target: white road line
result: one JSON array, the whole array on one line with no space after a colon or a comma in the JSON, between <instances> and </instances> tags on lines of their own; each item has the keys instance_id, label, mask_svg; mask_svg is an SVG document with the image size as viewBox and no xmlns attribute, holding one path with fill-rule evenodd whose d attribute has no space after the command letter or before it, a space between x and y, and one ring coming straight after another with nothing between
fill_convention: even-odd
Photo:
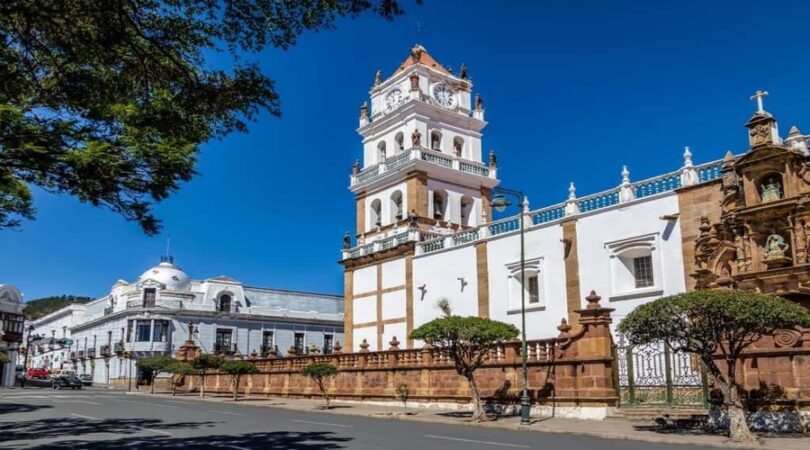
<instances>
[{"instance_id":1,"label":"white road line","mask_svg":"<svg viewBox=\"0 0 810 450\"><path fill-rule=\"evenodd\" d=\"M100 420L100 419L90 416L74 413L70 413L71 416L73 416L87 419L94 420Z\"/></svg>"},{"instance_id":2,"label":"white road line","mask_svg":"<svg viewBox=\"0 0 810 450\"><path fill-rule=\"evenodd\" d=\"M165 400L166 402L179 404L186 405L190 405L195 404L195 403L183 401L169 400Z\"/></svg>"},{"instance_id":3,"label":"white road line","mask_svg":"<svg viewBox=\"0 0 810 450\"><path fill-rule=\"evenodd\" d=\"M159 434L171 436L173 434L165 431L147 428L140 428L144 431L147 431Z\"/></svg>"},{"instance_id":4,"label":"white road line","mask_svg":"<svg viewBox=\"0 0 810 450\"><path fill-rule=\"evenodd\" d=\"M301 423L314 424L321 425L338 427L347 428L353 428L353 426L351 425L338 424L332 423L318 422L314 421L298 420L291 420L294 422Z\"/></svg>"},{"instance_id":5,"label":"white road line","mask_svg":"<svg viewBox=\"0 0 810 450\"><path fill-rule=\"evenodd\" d=\"M212 412L221 414L237 416L246 416L247 414L238 413L234 413L225 411L215 410L208 410L208 412Z\"/></svg>"},{"instance_id":6,"label":"white road line","mask_svg":"<svg viewBox=\"0 0 810 450\"><path fill-rule=\"evenodd\" d=\"M424 437L434 439L439 439L457 441L461 442L474 443L486 445L507 447L520 448L530 448L529 446L516 444L504 443L499 442L483 441L452 437L446 436L428 435L424 435Z\"/></svg>"},{"instance_id":7,"label":"white road line","mask_svg":"<svg viewBox=\"0 0 810 450\"><path fill-rule=\"evenodd\" d=\"M54 403L79 403L92 405L99 406L103 406L103 403L100 403L82 400L53 400Z\"/></svg>"}]
</instances>

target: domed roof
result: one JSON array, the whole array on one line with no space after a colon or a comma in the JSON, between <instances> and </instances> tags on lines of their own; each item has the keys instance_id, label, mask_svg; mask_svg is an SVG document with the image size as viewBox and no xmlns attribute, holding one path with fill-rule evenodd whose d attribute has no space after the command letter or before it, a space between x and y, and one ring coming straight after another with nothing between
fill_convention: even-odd
<instances>
[{"instance_id":1,"label":"domed roof","mask_svg":"<svg viewBox=\"0 0 810 450\"><path fill-rule=\"evenodd\" d=\"M138 279L139 283L148 280L153 280L165 285L165 289L170 290L181 291L190 289L190 279L186 273L179 267L173 264L174 263L167 258L162 260L159 264L145 271Z\"/></svg>"}]
</instances>

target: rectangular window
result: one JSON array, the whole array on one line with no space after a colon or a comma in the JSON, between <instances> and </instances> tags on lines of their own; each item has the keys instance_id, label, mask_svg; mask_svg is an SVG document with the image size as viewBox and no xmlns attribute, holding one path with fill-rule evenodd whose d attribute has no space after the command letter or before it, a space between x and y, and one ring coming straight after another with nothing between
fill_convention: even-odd
<instances>
[{"instance_id":1,"label":"rectangular window","mask_svg":"<svg viewBox=\"0 0 810 450\"><path fill-rule=\"evenodd\" d=\"M295 333L294 336L294 346L297 355L303 355L304 353L304 333Z\"/></svg>"},{"instance_id":2,"label":"rectangular window","mask_svg":"<svg viewBox=\"0 0 810 450\"><path fill-rule=\"evenodd\" d=\"M135 342L149 342L151 337L151 320L136 320L135 329Z\"/></svg>"},{"instance_id":3,"label":"rectangular window","mask_svg":"<svg viewBox=\"0 0 810 450\"><path fill-rule=\"evenodd\" d=\"M228 329L216 329L216 336L214 348L216 352L229 352L233 351L232 344L232 330Z\"/></svg>"},{"instance_id":4,"label":"rectangular window","mask_svg":"<svg viewBox=\"0 0 810 450\"><path fill-rule=\"evenodd\" d=\"M633 259L634 274L635 280L635 288L641 288L650 287L654 285L652 262L652 258L649 254L648 256L637 257Z\"/></svg>"},{"instance_id":5,"label":"rectangular window","mask_svg":"<svg viewBox=\"0 0 810 450\"><path fill-rule=\"evenodd\" d=\"M261 348L263 355L269 351L273 348L273 331L264 331L262 337L262 344Z\"/></svg>"},{"instance_id":6,"label":"rectangular window","mask_svg":"<svg viewBox=\"0 0 810 450\"><path fill-rule=\"evenodd\" d=\"M144 290L143 307L154 307L156 299L156 290L153 288L148 288Z\"/></svg>"},{"instance_id":7,"label":"rectangular window","mask_svg":"<svg viewBox=\"0 0 810 450\"><path fill-rule=\"evenodd\" d=\"M528 304L537 304L540 302L539 291L539 282L537 274L532 274L527 277L527 284Z\"/></svg>"},{"instance_id":8,"label":"rectangular window","mask_svg":"<svg viewBox=\"0 0 810 450\"><path fill-rule=\"evenodd\" d=\"M165 320L156 320L154 324L154 335L153 342L166 342L168 333L169 326L169 322Z\"/></svg>"},{"instance_id":9,"label":"rectangular window","mask_svg":"<svg viewBox=\"0 0 810 450\"><path fill-rule=\"evenodd\" d=\"M135 321L131 320L128 320L127 325L126 338L126 342L131 342L132 340L133 322Z\"/></svg>"},{"instance_id":10,"label":"rectangular window","mask_svg":"<svg viewBox=\"0 0 810 450\"><path fill-rule=\"evenodd\" d=\"M324 336L323 349L323 353L326 354L331 354L333 350L333 335L329 334L325 334Z\"/></svg>"}]
</instances>

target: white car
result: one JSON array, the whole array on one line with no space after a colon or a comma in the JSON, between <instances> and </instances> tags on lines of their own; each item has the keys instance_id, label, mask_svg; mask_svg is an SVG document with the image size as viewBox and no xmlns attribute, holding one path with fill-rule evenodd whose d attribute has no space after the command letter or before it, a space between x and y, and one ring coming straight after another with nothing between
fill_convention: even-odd
<instances>
[{"instance_id":1,"label":"white car","mask_svg":"<svg viewBox=\"0 0 810 450\"><path fill-rule=\"evenodd\" d=\"M71 376L76 377L77 375L75 371L70 369L58 369L60 370L55 370L50 373L49 378L53 380L60 376Z\"/></svg>"}]
</instances>

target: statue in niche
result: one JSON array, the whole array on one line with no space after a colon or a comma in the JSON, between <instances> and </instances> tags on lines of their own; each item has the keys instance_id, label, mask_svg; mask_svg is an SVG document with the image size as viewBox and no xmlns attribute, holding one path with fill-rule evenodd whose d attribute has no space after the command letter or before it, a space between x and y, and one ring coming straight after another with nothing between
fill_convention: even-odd
<instances>
[{"instance_id":1,"label":"statue in niche","mask_svg":"<svg viewBox=\"0 0 810 450\"><path fill-rule=\"evenodd\" d=\"M412 146L417 148L422 146L421 145L421 134L418 130L414 130L411 137L412 142Z\"/></svg>"},{"instance_id":2,"label":"statue in niche","mask_svg":"<svg viewBox=\"0 0 810 450\"><path fill-rule=\"evenodd\" d=\"M415 209L412 209L410 213L408 215L409 228L413 229L417 229L418 227L418 216L416 213Z\"/></svg>"},{"instance_id":3,"label":"statue in niche","mask_svg":"<svg viewBox=\"0 0 810 450\"><path fill-rule=\"evenodd\" d=\"M781 184L775 176L770 176L763 184L761 188L761 196L762 202L768 202L776 200L782 198L782 193Z\"/></svg>"},{"instance_id":4,"label":"statue in niche","mask_svg":"<svg viewBox=\"0 0 810 450\"><path fill-rule=\"evenodd\" d=\"M351 248L351 237L348 231L344 233L343 238L343 249L347 249Z\"/></svg>"},{"instance_id":5,"label":"statue in niche","mask_svg":"<svg viewBox=\"0 0 810 450\"><path fill-rule=\"evenodd\" d=\"M769 259L784 258L789 247L789 245L785 242L783 237L778 234L773 233L769 236L766 241L765 248L765 259Z\"/></svg>"}]
</instances>

